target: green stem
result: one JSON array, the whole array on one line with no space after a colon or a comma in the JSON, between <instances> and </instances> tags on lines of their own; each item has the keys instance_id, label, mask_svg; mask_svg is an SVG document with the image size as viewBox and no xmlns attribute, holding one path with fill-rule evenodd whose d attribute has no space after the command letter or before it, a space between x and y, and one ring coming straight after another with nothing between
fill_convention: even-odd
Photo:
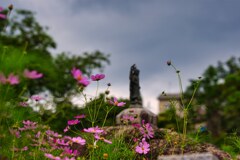
<instances>
[{"instance_id":1,"label":"green stem","mask_svg":"<svg viewBox=\"0 0 240 160\"><path fill-rule=\"evenodd\" d=\"M181 76L180 75L179 70L177 70L175 66L171 64L172 68L173 67L177 74L178 78L179 85L180 89L180 96L182 107L183 109L184 107L184 98L182 84Z\"/></svg>"},{"instance_id":2,"label":"green stem","mask_svg":"<svg viewBox=\"0 0 240 160\"><path fill-rule=\"evenodd\" d=\"M11 85L7 84L7 88L5 93L3 97L3 102L4 102L9 90L9 86Z\"/></svg>"},{"instance_id":3,"label":"green stem","mask_svg":"<svg viewBox=\"0 0 240 160\"><path fill-rule=\"evenodd\" d=\"M88 114L90 118L90 122L91 120L92 125L94 125L93 118L90 110L88 106L86 106L88 111ZM88 103L86 95L84 95L81 91L81 93L83 96L85 100L85 104L87 104Z\"/></svg>"},{"instance_id":4,"label":"green stem","mask_svg":"<svg viewBox=\"0 0 240 160\"><path fill-rule=\"evenodd\" d=\"M27 51L28 43L29 42L25 42L25 43L22 54L21 55L17 63L19 64L23 58L26 53L27 55L26 49Z\"/></svg>"},{"instance_id":5,"label":"green stem","mask_svg":"<svg viewBox=\"0 0 240 160\"><path fill-rule=\"evenodd\" d=\"M77 135L81 135L77 132L75 132L75 131L70 129L71 132L76 134Z\"/></svg>"},{"instance_id":6,"label":"green stem","mask_svg":"<svg viewBox=\"0 0 240 160\"><path fill-rule=\"evenodd\" d=\"M3 62L3 59L5 55L7 48L8 47L3 47L3 53L1 57L1 62Z\"/></svg>"},{"instance_id":7,"label":"green stem","mask_svg":"<svg viewBox=\"0 0 240 160\"><path fill-rule=\"evenodd\" d=\"M83 107L86 107L88 112L89 118L90 120L88 121L92 123L92 127L94 124L95 123L91 113L92 113L90 109L88 109L92 107L89 107L87 105ZM88 104L88 102L86 94L83 94L83 90L79 87L78 91L81 91L77 93L81 93L79 94L82 95L84 98L85 104Z\"/></svg>"},{"instance_id":8,"label":"green stem","mask_svg":"<svg viewBox=\"0 0 240 160\"><path fill-rule=\"evenodd\" d=\"M41 135L41 138L39 139L39 147L38 147L38 151L40 151L41 146L45 135L45 132L43 132L43 134ZM41 132L42 133L42 132Z\"/></svg>"},{"instance_id":9,"label":"green stem","mask_svg":"<svg viewBox=\"0 0 240 160\"><path fill-rule=\"evenodd\" d=\"M20 98L27 89L27 84L25 84L23 88L19 94L18 97Z\"/></svg>"},{"instance_id":10,"label":"green stem","mask_svg":"<svg viewBox=\"0 0 240 160\"><path fill-rule=\"evenodd\" d=\"M182 153L183 153L185 145L187 130L188 116L188 111L185 107L184 109L184 120L183 129L183 133L182 148Z\"/></svg>"},{"instance_id":11,"label":"green stem","mask_svg":"<svg viewBox=\"0 0 240 160\"><path fill-rule=\"evenodd\" d=\"M14 150L15 146L15 138L14 136L12 149L13 150L12 153L12 159L14 159L14 154L15 154Z\"/></svg>"},{"instance_id":12,"label":"green stem","mask_svg":"<svg viewBox=\"0 0 240 160\"><path fill-rule=\"evenodd\" d=\"M97 98L99 85L99 81L97 81L97 87L95 95L95 99L94 102L95 100L94 104L95 102L94 106L93 117L94 122L91 124L94 125L94 123L97 119ZM94 127L93 125L92 127Z\"/></svg>"},{"instance_id":13,"label":"green stem","mask_svg":"<svg viewBox=\"0 0 240 160\"><path fill-rule=\"evenodd\" d=\"M179 125L177 118L177 114L176 109L177 109L176 105L173 100L170 100L170 105L175 111L175 119L177 127L178 132L180 132Z\"/></svg>"},{"instance_id":14,"label":"green stem","mask_svg":"<svg viewBox=\"0 0 240 160\"><path fill-rule=\"evenodd\" d=\"M98 116L100 109L105 98L104 96L101 100L100 104L97 111L97 116ZM106 90L107 92L109 88L109 85Z\"/></svg>"},{"instance_id":15,"label":"green stem","mask_svg":"<svg viewBox=\"0 0 240 160\"><path fill-rule=\"evenodd\" d=\"M197 83L197 85L194 89L192 96L186 108L188 109L192 102L198 88L199 88L200 82L199 80Z\"/></svg>"},{"instance_id":16,"label":"green stem","mask_svg":"<svg viewBox=\"0 0 240 160\"><path fill-rule=\"evenodd\" d=\"M108 115L113 108L112 106L110 109L106 111L106 114L103 122L102 127L105 125L107 117L108 117Z\"/></svg>"}]
</instances>

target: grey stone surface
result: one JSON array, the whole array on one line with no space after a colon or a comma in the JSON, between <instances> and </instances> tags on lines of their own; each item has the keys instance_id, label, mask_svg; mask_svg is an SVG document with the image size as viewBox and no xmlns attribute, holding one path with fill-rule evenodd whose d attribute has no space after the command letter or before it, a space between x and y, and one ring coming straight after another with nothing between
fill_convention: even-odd
<instances>
[{"instance_id":1,"label":"grey stone surface","mask_svg":"<svg viewBox=\"0 0 240 160\"><path fill-rule=\"evenodd\" d=\"M219 160L216 156L210 153L194 153L196 154L191 154L177 155L161 156L158 157L158 160Z\"/></svg>"},{"instance_id":2,"label":"grey stone surface","mask_svg":"<svg viewBox=\"0 0 240 160\"><path fill-rule=\"evenodd\" d=\"M128 108L124 110L117 115L116 119L116 123L117 125L124 124L137 124L135 123L141 124L143 119L144 121L145 119L145 123L151 123L151 124L156 126L157 124L157 115L156 115L150 111L144 108ZM123 118L124 115L126 115L134 117L134 120L132 121L128 121L126 122Z\"/></svg>"}]
</instances>

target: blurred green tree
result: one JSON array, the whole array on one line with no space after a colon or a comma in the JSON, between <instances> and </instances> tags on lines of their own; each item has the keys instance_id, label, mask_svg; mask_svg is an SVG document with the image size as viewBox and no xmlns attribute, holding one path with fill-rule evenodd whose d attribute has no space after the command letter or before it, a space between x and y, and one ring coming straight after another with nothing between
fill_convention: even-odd
<instances>
[{"instance_id":1,"label":"blurred green tree","mask_svg":"<svg viewBox=\"0 0 240 160\"><path fill-rule=\"evenodd\" d=\"M35 13L27 10L13 10L12 15L5 20L0 20L0 25L1 29L4 28L0 35L0 71L6 75L12 72L19 75L21 83L8 91L9 95L6 99L12 99L17 100L20 93L24 90L31 95L47 89L53 93L55 97L64 99L60 102L56 101L57 105L56 114L47 114L48 118L56 116L61 125L58 125L57 121L53 121L52 124L57 126L54 128L56 128L66 123L65 119L69 119L65 117L70 112L74 113L79 108L74 108L66 97L66 93L76 93L76 83L71 74L71 69L74 67L81 69L83 74L90 75L96 69L102 72L106 65L110 64L109 55L98 51L90 52L92 53L87 52L80 54L61 53L53 56L50 51L56 48L56 43L51 36L47 33L48 27L41 26L35 19ZM25 68L32 70L36 70L44 75L43 78L35 80L27 80L22 77L22 73ZM44 121L48 121L44 114L42 116ZM1 92L5 93L4 87L3 85Z\"/></svg>"},{"instance_id":2,"label":"blurred green tree","mask_svg":"<svg viewBox=\"0 0 240 160\"><path fill-rule=\"evenodd\" d=\"M206 113L204 117L202 117L202 121L205 121L207 125L207 128L211 133L214 137L218 137L224 132L231 133L235 131L240 129L239 123L240 119L239 114L240 116L240 58L232 57L224 63L219 61L217 66L212 66L212 65L207 68L203 74L201 84L197 92L196 97L194 101L194 105L204 105L206 108ZM199 117L195 114L191 113L190 118L193 124L197 122ZM193 80L191 84L185 93L189 96L192 91L195 84ZM197 110L196 108L192 107L192 112Z\"/></svg>"},{"instance_id":3,"label":"blurred green tree","mask_svg":"<svg viewBox=\"0 0 240 160\"><path fill-rule=\"evenodd\" d=\"M35 15L32 11L26 10L14 10L9 18L1 21L1 27L7 24L6 29L0 35L0 44L5 47L8 46L14 46L15 48L19 48L20 52L14 52L11 56L21 57L20 55L28 53L28 55L21 58L22 64L23 62L21 69L27 68L37 70L41 72L45 75L43 79L38 81L32 81L28 85L28 89L30 93L39 92L39 90L48 89L52 91L55 96L63 96L67 92L71 90L75 87L74 82L70 75L73 67L79 68L85 74L90 75L94 69L98 69L101 71L103 71L105 65L110 63L109 59L109 55L103 53L99 51L95 51L90 53L86 52L82 54L70 54L63 53L52 56L49 50L56 48L56 43L51 36L47 33L48 27L44 27L39 24L35 19ZM4 56L9 56L9 54L5 54ZM5 53L1 52L1 56ZM3 64L1 68L5 68Z\"/></svg>"},{"instance_id":4,"label":"blurred green tree","mask_svg":"<svg viewBox=\"0 0 240 160\"><path fill-rule=\"evenodd\" d=\"M28 51L36 50L41 51L41 52L46 54L50 54L49 49L55 49L56 47L56 43L51 36L47 34L48 27L44 27L39 24L34 17L35 15L36 14L31 11L25 10L13 10L16 12L13 12L11 16L1 25L7 25L4 30L0 36L0 43L6 46L11 45L12 47L12 45L16 47L23 47L23 46L27 47Z\"/></svg>"}]
</instances>

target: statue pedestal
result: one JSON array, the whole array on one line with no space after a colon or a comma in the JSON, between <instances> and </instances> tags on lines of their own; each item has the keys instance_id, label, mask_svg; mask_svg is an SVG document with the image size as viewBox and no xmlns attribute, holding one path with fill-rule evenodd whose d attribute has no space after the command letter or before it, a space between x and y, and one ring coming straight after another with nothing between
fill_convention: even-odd
<instances>
[{"instance_id":1,"label":"statue pedestal","mask_svg":"<svg viewBox=\"0 0 240 160\"><path fill-rule=\"evenodd\" d=\"M145 123L149 123L153 125L157 126L157 115L139 105L131 105L130 108L128 108L119 113L116 117L116 123L117 125L126 124L142 124L142 120L145 120ZM128 121L123 117L134 117L134 120L128 120Z\"/></svg>"},{"instance_id":2,"label":"statue pedestal","mask_svg":"<svg viewBox=\"0 0 240 160\"><path fill-rule=\"evenodd\" d=\"M145 123L149 123L155 126L157 126L157 115L156 115L150 111L142 107L142 100L140 92L139 78L139 74L140 72L137 68L135 64L131 66L129 80L130 78L130 102L131 104L129 108L124 110L117 115L116 119L116 123L117 125L126 124L142 124L142 121L145 120Z\"/></svg>"}]
</instances>

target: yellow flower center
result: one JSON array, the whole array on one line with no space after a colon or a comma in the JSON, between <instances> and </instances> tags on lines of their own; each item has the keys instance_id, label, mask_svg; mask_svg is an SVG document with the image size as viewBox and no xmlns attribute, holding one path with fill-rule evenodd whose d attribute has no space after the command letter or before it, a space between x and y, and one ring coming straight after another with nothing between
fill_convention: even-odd
<instances>
[{"instance_id":1,"label":"yellow flower center","mask_svg":"<svg viewBox=\"0 0 240 160\"><path fill-rule=\"evenodd\" d=\"M76 78L78 81L82 80L82 76L80 75Z\"/></svg>"}]
</instances>

